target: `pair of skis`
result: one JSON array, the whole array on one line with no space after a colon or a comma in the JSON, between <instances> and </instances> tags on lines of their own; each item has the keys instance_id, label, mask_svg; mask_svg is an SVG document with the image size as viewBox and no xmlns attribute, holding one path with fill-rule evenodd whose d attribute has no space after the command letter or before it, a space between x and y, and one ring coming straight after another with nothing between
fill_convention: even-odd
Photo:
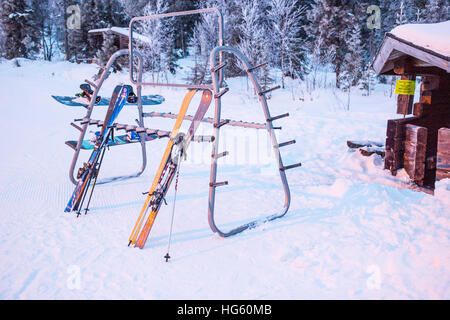
<instances>
[{"instance_id":1,"label":"pair of skis","mask_svg":"<svg viewBox=\"0 0 450 320\"><path fill-rule=\"evenodd\" d=\"M112 138L113 132L113 124L115 120L130 96L133 92L132 87L128 85L121 86L116 86L111 97L110 102L100 134L96 138L94 150L93 150L89 159L78 172L78 182L68 203L64 211L67 212L77 211L78 216L81 212L83 203L92 180L94 181L92 187L85 213L87 213L92 195L101 165L108 142Z\"/></svg>"},{"instance_id":2,"label":"pair of skis","mask_svg":"<svg viewBox=\"0 0 450 320\"><path fill-rule=\"evenodd\" d=\"M144 248L145 244L160 208L162 203L165 202L165 197L172 181L178 172L181 159L185 154L186 150L203 118L208 109L212 99L212 92L209 90L204 90L202 96L201 101L186 135L178 132L185 117L187 110L192 99L198 90L193 88L186 95L183 101L170 136L170 139L167 145L162 159L152 184L138 218L130 236L128 245L133 245L139 248ZM167 253L166 260L170 257Z\"/></svg>"}]
</instances>

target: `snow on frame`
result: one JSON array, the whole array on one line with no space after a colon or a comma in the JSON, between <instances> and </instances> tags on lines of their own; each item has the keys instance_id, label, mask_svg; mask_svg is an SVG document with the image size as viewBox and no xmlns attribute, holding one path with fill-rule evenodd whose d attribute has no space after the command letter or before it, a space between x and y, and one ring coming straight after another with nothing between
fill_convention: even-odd
<instances>
[{"instance_id":1,"label":"snow on frame","mask_svg":"<svg viewBox=\"0 0 450 320\"><path fill-rule=\"evenodd\" d=\"M431 50L445 56L450 56L450 20L444 22L429 24L408 24L400 25L393 29L390 33L400 38L408 41L420 46Z\"/></svg>"}]
</instances>

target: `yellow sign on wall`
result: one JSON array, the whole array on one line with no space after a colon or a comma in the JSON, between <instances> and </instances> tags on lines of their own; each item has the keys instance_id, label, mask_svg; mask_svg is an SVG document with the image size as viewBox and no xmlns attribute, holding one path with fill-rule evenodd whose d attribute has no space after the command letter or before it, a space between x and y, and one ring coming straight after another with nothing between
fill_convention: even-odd
<instances>
[{"instance_id":1,"label":"yellow sign on wall","mask_svg":"<svg viewBox=\"0 0 450 320\"><path fill-rule=\"evenodd\" d=\"M394 93L396 94L409 95L414 95L415 89L415 81L411 80L397 80L395 89Z\"/></svg>"}]
</instances>

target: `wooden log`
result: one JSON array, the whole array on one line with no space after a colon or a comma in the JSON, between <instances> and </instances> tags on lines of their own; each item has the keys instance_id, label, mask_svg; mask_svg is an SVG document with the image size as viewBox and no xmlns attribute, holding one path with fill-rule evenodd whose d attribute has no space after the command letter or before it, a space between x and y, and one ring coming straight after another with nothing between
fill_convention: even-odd
<instances>
[{"instance_id":1,"label":"wooden log","mask_svg":"<svg viewBox=\"0 0 450 320\"><path fill-rule=\"evenodd\" d=\"M379 142L372 141L366 140L347 140L347 146L350 148L372 147L382 147L384 146L383 143Z\"/></svg>"},{"instance_id":2,"label":"wooden log","mask_svg":"<svg viewBox=\"0 0 450 320\"><path fill-rule=\"evenodd\" d=\"M412 58L407 56L401 56L400 58L396 59L393 63L393 70L395 74L399 75L403 75L407 74L412 67Z\"/></svg>"},{"instance_id":3,"label":"wooden log","mask_svg":"<svg viewBox=\"0 0 450 320\"><path fill-rule=\"evenodd\" d=\"M396 174L396 170L402 168L403 166L404 141L405 133L405 124L411 121L416 118L410 118L406 119L394 119L388 120L387 125L386 140L385 163L385 169L389 169L394 176Z\"/></svg>"},{"instance_id":4,"label":"wooden log","mask_svg":"<svg viewBox=\"0 0 450 320\"><path fill-rule=\"evenodd\" d=\"M446 104L438 104L432 105L425 103L420 103L420 102L414 104L414 108L413 115L417 117L422 117L428 115L445 115L450 113L450 105Z\"/></svg>"},{"instance_id":5,"label":"wooden log","mask_svg":"<svg viewBox=\"0 0 450 320\"><path fill-rule=\"evenodd\" d=\"M450 154L450 128L445 127L438 129L438 152L449 154Z\"/></svg>"},{"instance_id":6,"label":"wooden log","mask_svg":"<svg viewBox=\"0 0 450 320\"><path fill-rule=\"evenodd\" d=\"M423 76L425 77L422 77L421 91L431 90L435 90L439 89L440 83L440 77L427 76Z\"/></svg>"},{"instance_id":7,"label":"wooden log","mask_svg":"<svg viewBox=\"0 0 450 320\"><path fill-rule=\"evenodd\" d=\"M401 75L401 80L410 80L415 81L416 75L409 72L412 67L412 59L407 56L402 56L402 57L394 61L394 66L393 70L396 74ZM405 95L399 94L397 98L397 114L407 115L412 113L412 109L413 105L414 95Z\"/></svg>"},{"instance_id":8,"label":"wooden log","mask_svg":"<svg viewBox=\"0 0 450 320\"><path fill-rule=\"evenodd\" d=\"M438 144L437 149L436 172L436 179L441 180L446 178L450 178L450 128L442 128L438 130Z\"/></svg>"},{"instance_id":9,"label":"wooden log","mask_svg":"<svg viewBox=\"0 0 450 320\"><path fill-rule=\"evenodd\" d=\"M402 137L400 138L387 138L386 141L386 149L397 151L403 151L404 149L404 138Z\"/></svg>"},{"instance_id":10,"label":"wooden log","mask_svg":"<svg viewBox=\"0 0 450 320\"><path fill-rule=\"evenodd\" d=\"M405 129L403 125L405 123L407 123L406 119L392 119L387 121L387 130L386 134L388 138L403 138L405 134Z\"/></svg>"},{"instance_id":11,"label":"wooden log","mask_svg":"<svg viewBox=\"0 0 450 320\"><path fill-rule=\"evenodd\" d=\"M420 101L421 103L430 104L430 105L435 104L445 104L450 105L450 89L449 91L439 90L426 90L421 92Z\"/></svg>"},{"instance_id":12,"label":"wooden log","mask_svg":"<svg viewBox=\"0 0 450 320\"><path fill-rule=\"evenodd\" d=\"M407 115L412 113L413 102L414 100L414 95L405 95L399 94L397 98L397 114L400 114ZM400 80L408 80L415 81L416 77L415 75L402 75Z\"/></svg>"},{"instance_id":13,"label":"wooden log","mask_svg":"<svg viewBox=\"0 0 450 320\"><path fill-rule=\"evenodd\" d=\"M437 158L434 156L430 157L427 157L426 162L425 168L428 170L435 170L436 168L436 164Z\"/></svg>"},{"instance_id":14,"label":"wooden log","mask_svg":"<svg viewBox=\"0 0 450 320\"><path fill-rule=\"evenodd\" d=\"M433 90L437 90L450 91L450 76L446 75L447 76L442 75L444 76L423 76L422 79L421 91Z\"/></svg>"},{"instance_id":15,"label":"wooden log","mask_svg":"<svg viewBox=\"0 0 450 320\"><path fill-rule=\"evenodd\" d=\"M385 169L389 169L394 176L396 174L396 170L403 167L403 152L392 152L392 150L387 150L386 148L385 155Z\"/></svg>"},{"instance_id":16,"label":"wooden log","mask_svg":"<svg viewBox=\"0 0 450 320\"><path fill-rule=\"evenodd\" d=\"M436 170L436 179L439 181L445 179L450 179L450 170L438 169L440 170Z\"/></svg>"},{"instance_id":17,"label":"wooden log","mask_svg":"<svg viewBox=\"0 0 450 320\"><path fill-rule=\"evenodd\" d=\"M377 154L381 156L383 159L385 156L385 150L384 146L378 146L366 145L364 146L358 147L359 152L364 156L370 156L373 154Z\"/></svg>"},{"instance_id":18,"label":"wooden log","mask_svg":"<svg viewBox=\"0 0 450 320\"><path fill-rule=\"evenodd\" d=\"M427 137L427 129L423 127L407 124L406 127L405 148L404 157L404 167L406 171L410 177L412 181L421 186L423 185L425 174L426 151Z\"/></svg>"}]
</instances>

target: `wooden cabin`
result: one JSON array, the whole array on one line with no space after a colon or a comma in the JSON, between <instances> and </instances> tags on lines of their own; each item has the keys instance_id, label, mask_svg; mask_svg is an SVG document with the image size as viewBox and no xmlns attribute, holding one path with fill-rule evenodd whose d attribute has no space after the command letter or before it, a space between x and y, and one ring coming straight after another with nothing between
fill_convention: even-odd
<instances>
[{"instance_id":1,"label":"wooden cabin","mask_svg":"<svg viewBox=\"0 0 450 320\"><path fill-rule=\"evenodd\" d=\"M103 41L104 40L105 36L105 34L112 34L114 37L114 44L119 50L122 49L127 49L128 47L129 39L128 28L118 27L109 27L111 28L106 28L89 30L88 32L89 36L93 36L102 37Z\"/></svg>"},{"instance_id":2,"label":"wooden cabin","mask_svg":"<svg viewBox=\"0 0 450 320\"><path fill-rule=\"evenodd\" d=\"M413 182L423 188L433 190L436 180L450 178L450 32L450 21L433 24L414 24L398 26L386 35L373 63L374 70L380 75L386 75L399 76L401 80L421 80L420 91L420 96L414 99L414 94L399 94L397 100L397 114L402 115L399 119L391 119L387 121L385 166L394 176L399 168L404 168Z\"/></svg>"}]
</instances>

